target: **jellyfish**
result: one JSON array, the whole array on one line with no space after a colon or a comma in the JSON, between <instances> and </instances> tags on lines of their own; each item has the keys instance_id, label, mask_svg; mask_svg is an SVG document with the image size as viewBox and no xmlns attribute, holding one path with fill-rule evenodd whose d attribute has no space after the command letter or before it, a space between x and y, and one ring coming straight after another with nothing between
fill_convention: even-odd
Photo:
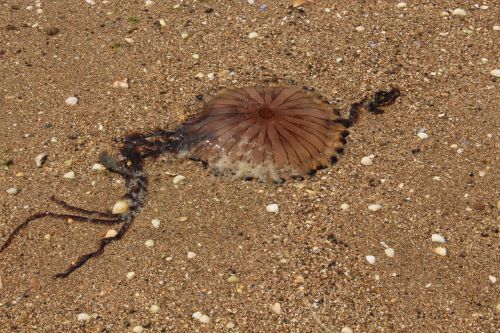
<instances>
[{"instance_id":1,"label":"jellyfish","mask_svg":"<svg viewBox=\"0 0 500 333\"><path fill-rule=\"evenodd\" d=\"M52 201L69 212L63 213L44 211L33 214L13 230L0 248L0 254L9 247L16 236L32 223L45 218L64 219L103 225L121 225L116 234L100 239L97 249L81 256L64 271L56 274L53 278L65 278L84 265L91 259L100 256L108 245L115 241L122 239L145 204L148 192L148 178L144 168L146 160L166 154L198 160L215 174L248 180L255 179L262 182L282 183L290 179L305 179L319 170L334 164L343 151L350 127L358 121L361 110L377 114L383 113L383 108L393 103L401 94L397 88L375 93L373 97L352 104L346 119L313 89L290 86L252 86L240 88L229 87L204 104L201 110L188 119L175 130L155 130L150 132L129 134L124 137L119 159L114 158L106 152L100 154L99 160L109 171L117 174L125 179L126 194L119 201L121 209L105 212L83 209L52 196Z\"/></svg>"}]
</instances>

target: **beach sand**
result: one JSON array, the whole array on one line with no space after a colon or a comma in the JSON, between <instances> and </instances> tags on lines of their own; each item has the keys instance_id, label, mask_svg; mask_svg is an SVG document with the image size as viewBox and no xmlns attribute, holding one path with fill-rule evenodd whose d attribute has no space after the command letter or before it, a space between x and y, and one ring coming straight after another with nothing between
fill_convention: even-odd
<instances>
[{"instance_id":1,"label":"beach sand","mask_svg":"<svg viewBox=\"0 0 500 333\"><path fill-rule=\"evenodd\" d=\"M199 94L206 100L229 86L292 85L313 87L341 110L377 91L397 86L403 95L381 115L365 114L352 129L346 148L338 163L303 181L290 181L280 185L217 177L199 163L169 155L145 162L150 184L146 205L124 238L108 246L100 257L93 259L64 280L51 278L80 256L93 250L110 227L45 218L23 230L0 256L0 332L142 332L213 332L493 332L500 327L499 184L499 77L499 7L492 0L476 5L469 1L413 1L404 6L395 1L320 1L294 10L290 1L197 0L159 1L22 1L10 0L0 4L0 241L4 241L14 228L33 213L46 210L65 212L48 199L53 195L86 209L110 210L124 192L124 181L114 173L91 171L102 150L117 157L123 135L160 128L173 129L202 106ZM37 168L34 158L43 152L49 155L43 166ZM128 79L129 88L113 88L114 81ZM187 179L174 187L171 176L181 174ZM278 203L279 214L266 212L267 204ZM361 165L361 158L372 155L374 165ZM432 242L432 234L443 235L445 243ZM77 105L66 105L68 97L77 97ZM439 246L446 249L444 257L434 252ZM62 177L71 170L76 174L73 180ZM159 228L152 227L152 219L160 220ZM381 206L377 212L367 208L374 204ZM17 194L6 193L16 187Z\"/></svg>"}]
</instances>

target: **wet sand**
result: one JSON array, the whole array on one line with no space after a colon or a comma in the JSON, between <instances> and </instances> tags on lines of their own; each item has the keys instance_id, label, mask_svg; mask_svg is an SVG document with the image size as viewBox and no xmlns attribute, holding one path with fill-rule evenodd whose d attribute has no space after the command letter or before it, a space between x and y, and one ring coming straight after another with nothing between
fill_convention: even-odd
<instances>
[{"instance_id":1,"label":"wet sand","mask_svg":"<svg viewBox=\"0 0 500 333\"><path fill-rule=\"evenodd\" d=\"M406 8L394 1L319 1L302 9L291 9L291 1L179 1L132 2L72 1L18 1L9 1L0 6L0 163L0 238L3 242L11 231L28 216L40 210L63 211L48 199L53 195L85 208L109 211L124 192L123 180L115 174L91 170L102 150L117 156L123 135L160 128L173 129L202 106L199 94L206 100L227 86L292 85L313 87L340 109L388 87L399 87L403 95L381 115L366 115L352 128L346 149L337 164L303 181L289 181L281 186L216 177L197 162L166 156L146 162L150 183L147 204L123 239L108 246L101 257L94 259L64 280L51 279L81 255L94 249L109 227L44 218L30 226L0 255L0 332L134 332L191 332L494 332L500 325L500 291L499 222L498 129L500 122L498 82L492 71L498 68L499 8L489 0L476 7L469 1L408 2ZM49 156L41 168L36 166L35 157L44 151ZM129 88L113 88L113 82L127 78ZM266 204L278 203L279 214L266 212ZM185 182L174 186L172 174L186 176ZM372 166L361 165L361 158L374 154ZM443 236L446 243L432 242L433 233ZM64 102L72 95L79 99L73 107ZM71 170L76 174L73 181L62 177ZM465 16L451 14L455 8L463 8ZM439 246L446 249L444 257L434 252ZM367 208L372 204L381 205L377 212ZM160 220L159 228L152 227L152 219ZM14 187L19 191L16 195L5 192ZM365 257L374 256L374 265Z\"/></svg>"}]
</instances>

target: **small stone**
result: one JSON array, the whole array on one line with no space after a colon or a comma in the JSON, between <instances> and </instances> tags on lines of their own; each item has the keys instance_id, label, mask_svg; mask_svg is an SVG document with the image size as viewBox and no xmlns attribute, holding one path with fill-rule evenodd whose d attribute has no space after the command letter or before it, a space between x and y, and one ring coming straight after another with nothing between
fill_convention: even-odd
<instances>
[{"instance_id":1,"label":"small stone","mask_svg":"<svg viewBox=\"0 0 500 333\"><path fill-rule=\"evenodd\" d=\"M154 228L159 228L161 223L159 219L153 219L151 222Z\"/></svg>"},{"instance_id":2,"label":"small stone","mask_svg":"<svg viewBox=\"0 0 500 333\"><path fill-rule=\"evenodd\" d=\"M18 189L16 187L12 187L8 189L7 188L6 192L11 195L16 195L18 193Z\"/></svg>"},{"instance_id":3,"label":"small stone","mask_svg":"<svg viewBox=\"0 0 500 333\"><path fill-rule=\"evenodd\" d=\"M350 208L349 204L345 203L341 204L340 208L343 210L346 210Z\"/></svg>"},{"instance_id":4,"label":"small stone","mask_svg":"<svg viewBox=\"0 0 500 333\"><path fill-rule=\"evenodd\" d=\"M496 77L500 77L500 69L493 69L495 70L491 70L490 73L492 76Z\"/></svg>"},{"instance_id":5,"label":"small stone","mask_svg":"<svg viewBox=\"0 0 500 333\"><path fill-rule=\"evenodd\" d=\"M373 165L373 161L371 157L369 156L364 156L361 160L361 164L365 166L369 166Z\"/></svg>"},{"instance_id":6,"label":"small stone","mask_svg":"<svg viewBox=\"0 0 500 333\"><path fill-rule=\"evenodd\" d=\"M340 332L341 333L353 333L353 331L350 327L346 326L342 328Z\"/></svg>"},{"instance_id":7,"label":"small stone","mask_svg":"<svg viewBox=\"0 0 500 333\"><path fill-rule=\"evenodd\" d=\"M354 29L358 32L364 32L365 30L366 29L362 26L358 26Z\"/></svg>"},{"instance_id":8,"label":"small stone","mask_svg":"<svg viewBox=\"0 0 500 333\"><path fill-rule=\"evenodd\" d=\"M251 32L250 34L249 32L248 38L253 39L257 37L258 37L258 33L256 32Z\"/></svg>"},{"instance_id":9,"label":"small stone","mask_svg":"<svg viewBox=\"0 0 500 333\"><path fill-rule=\"evenodd\" d=\"M67 173L63 175L63 178L72 180L75 179L76 176L74 171L71 171L67 172Z\"/></svg>"},{"instance_id":10,"label":"small stone","mask_svg":"<svg viewBox=\"0 0 500 333\"><path fill-rule=\"evenodd\" d=\"M303 284L305 280L303 276L299 274L300 275L296 275L294 279L294 282L298 284Z\"/></svg>"},{"instance_id":11,"label":"small stone","mask_svg":"<svg viewBox=\"0 0 500 333\"><path fill-rule=\"evenodd\" d=\"M381 205L377 204L370 204L368 207L368 209L374 212L378 211L382 208Z\"/></svg>"},{"instance_id":12,"label":"small stone","mask_svg":"<svg viewBox=\"0 0 500 333\"><path fill-rule=\"evenodd\" d=\"M206 324L210 322L210 318L207 315L203 314L199 319L200 322Z\"/></svg>"},{"instance_id":13,"label":"small stone","mask_svg":"<svg viewBox=\"0 0 500 333\"><path fill-rule=\"evenodd\" d=\"M279 208L278 204L274 203L272 204L268 204L266 207L266 211L270 213L278 214L279 212Z\"/></svg>"},{"instance_id":14,"label":"small stone","mask_svg":"<svg viewBox=\"0 0 500 333\"><path fill-rule=\"evenodd\" d=\"M488 276L489 279L492 284L495 284L497 282L497 278L494 276L490 276L492 275Z\"/></svg>"},{"instance_id":15,"label":"small stone","mask_svg":"<svg viewBox=\"0 0 500 333\"><path fill-rule=\"evenodd\" d=\"M194 252L188 252L187 255L188 259L192 259L196 257L198 255Z\"/></svg>"},{"instance_id":16,"label":"small stone","mask_svg":"<svg viewBox=\"0 0 500 333\"><path fill-rule=\"evenodd\" d=\"M147 6L148 7L153 5L154 3L154 1L150 0L146 0L145 2L145 6Z\"/></svg>"},{"instance_id":17,"label":"small stone","mask_svg":"<svg viewBox=\"0 0 500 333\"><path fill-rule=\"evenodd\" d=\"M393 248L386 248L388 249L384 249L386 250L384 251L387 256L391 258L393 258L395 256L395 252Z\"/></svg>"},{"instance_id":18,"label":"small stone","mask_svg":"<svg viewBox=\"0 0 500 333\"><path fill-rule=\"evenodd\" d=\"M228 282L231 283L237 283L239 282L239 278L235 275L233 274L228 278Z\"/></svg>"},{"instance_id":19,"label":"small stone","mask_svg":"<svg viewBox=\"0 0 500 333\"><path fill-rule=\"evenodd\" d=\"M182 222L184 222L188 220L188 217L184 216L180 217L179 218L178 216L177 221Z\"/></svg>"},{"instance_id":20,"label":"small stone","mask_svg":"<svg viewBox=\"0 0 500 333\"><path fill-rule=\"evenodd\" d=\"M51 238L51 234L45 234L44 237L45 240L50 240Z\"/></svg>"},{"instance_id":21,"label":"small stone","mask_svg":"<svg viewBox=\"0 0 500 333\"><path fill-rule=\"evenodd\" d=\"M376 261L376 257L372 255L368 255L365 257L368 263L372 265L374 265Z\"/></svg>"},{"instance_id":22,"label":"small stone","mask_svg":"<svg viewBox=\"0 0 500 333\"><path fill-rule=\"evenodd\" d=\"M130 273L129 271L126 275L126 278L129 280L133 279L136 275L136 273L132 271Z\"/></svg>"},{"instance_id":23,"label":"small stone","mask_svg":"<svg viewBox=\"0 0 500 333\"><path fill-rule=\"evenodd\" d=\"M446 248L442 247L436 247L434 250L435 253L441 256L445 256L447 255L447 251Z\"/></svg>"},{"instance_id":24,"label":"small stone","mask_svg":"<svg viewBox=\"0 0 500 333\"><path fill-rule=\"evenodd\" d=\"M93 163L92 170L98 172L106 170L106 169L102 164L96 163L94 165Z\"/></svg>"},{"instance_id":25,"label":"small stone","mask_svg":"<svg viewBox=\"0 0 500 333\"><path fill-rule=\"evenodd\" d=\"M273 313L280 315L282 311L280 303L276 302L277 303L274 303L271 307L272 312L275 312Z\"/></svg>"},{"instance_id":26,"label":"small stone","mask_svg":"<svg viewBox=\"0 0 500 333\"><path fill-rule=\"evenodd\" d=\"M396 8L401 9L405 8L407 7L407 3L405 2L400 2L396 4Z\"/></svg>"},{"instance_id":27,"label":"small stone","mask_svg":"<svg viewBox=\"0 0 500 333\"><path fill-rule=\"evenodd\" d=\"M186 39L190 36L189 35L187 32L183 32L182 34L181 32L181 38Z\"/></svg>"},{"instance_id":28,"label":"small stone","mask_svg":"<svg viewBox=\"0 0 500 333\"><path fill-rule=\"evenodd\" d=\"M199 54L192 54L192 58L196 60L198 60L200 58Z\"/></svg>"},{"instance_id":29,"label":"small stone","mask_svg":"<svg viewBox=\"0 0 500 333\"><path fill-rule=\"evenodd\" d=\"M78 102L78 98L74 96L70 96L72 97L68 97L65 101L66 104L70 106L73 106L77 104Z\"/></svg>"},{"instance_id":30,"label":"small stone","mask_svg":"<svg viewBox=\"0 0 500 333\"><path fill-rule=\"evenodd\" d=\"M457 16L465 16L467 15L465 11L466 10L464 10L460 8L457 8L452 11L452 15Z\"/></svg>"},{"instance_id":31,"label":"small stone","mask_svg":"<svg viewBox=\"0 0 500 333\"><path fill-rule=\"evenodd\" d=\"M112 85L113 89L114 88L128 89L129 88L128 79L129 78L125 78L123 79L114 81L114 83Z\"/></svg>"},{"instance_id":32,"label":"small stone","mask_svg":"<svg viewBox=\"0 0 500 333\"><path fill-rule=\"evenodd\" d=\"M500 25L495 25L494 27L493 25L493 30L496 31L500 31Z\"/></svg>"},{"instance_id":33,"label":"small stone","mask_svg":"<svg viewBox=\"0 0 500 333\"><path fill-rule=\"evenodd\" d=\"M428 139L429 137L429 135L428 134L424 132L419 132L421 133L417 133L417 135L421 140Z\"/></svg>"},{"instance_id":34,"label":"small stone","mask_svg":"<svg viewBox=\"0 0 500 333\"><path fill-rule=\"evenodd\" d=\"M138 325L139 326L135 326L132 330L133 333L141 333L145 330L144 329L142 326Z\"/></svg>"},{"instance_id":35,"label":"small stone","mask_svg":"<svg viewBox=\"0 0 500 333\"><path fill-rule=\"evenodd\" d=\"M159 22L160 26L165 27L166 25L166 21L162 18L160 18L158 22Z\"/></svg>"},{"instance_id":36,"label":"small stone","mask_svg":"<svg viewBox=\"0 0 500 333\"><path fill-rule=\"evenodd\" d=\"M41 167L45 162L48 156L48 154L46 153L40 153L40 154L36 156L35 160L37 167Z\"/></svg>"},{"instance_id":37,"label":"small stone","mask_svg":"<svg viewBox=\"0 0 500 333\"><path fill-rule=\"evenodd\" d=\"M232 329L235 328L235 324L231 322L230 322L226 324L226 328L228 329Z\"/></svg>"},{"instance_id":38,"label":"small stone","mask_svg":"<svg viewBox=\"0 0 500 333\"><path fill-rule=\"evenodd\" d=\"M154 240L150 239L146 241L144 242L146 243L144 243L146 247L150 248L154 246L155 243Z\"/></svg>"},{"instance_id":39,"label":"small stone","mask_svg":"<svg viewBox=\"0 0 500 333\"><path fill-rule=\"evenodd\" d=\"M91 319L90 315L89 315L86 313L80 313L79 315L78 313L77 320L80 321L86 321Z\"/></svg>"},{"instance_id":40,"label":"small stone","mask_svg":"<svg viewBox=\"0 0 500 333\"><path fill-rule=\"evenodd\" d=\"M215 78L215 74L213 73L208 73L207 75L207 79L212 80L216 79Z\"/></svg>"},{"instance_id":41,"label":"small stone","mask_svg":"<svg viewBox=\"0 0 500 333\"><path fill-rule=\"evenodd\" d=\"M113 207L112 212L114 214L123 214L128 212L130 207L130 205L128 201L126 200L118 200Z\"/></svg>"},{"instance_id":42,"label":"small stone","mask_svg":"<svg viewBox=\"0 0 500 333\"><path fill-rule=\"evenodd\" d=\"M113 229L109 229L106 233L104 237L105 238L113 238L117 235L117 231Z\"/></svg>"},{"instance_id":43,"label":"small stone","mask_svg":"<svg viewBox=\"0 0 500 333\"><path fill-rule=\"evenodd\" d=\"M153 304L152 306L151 304L149 311L154 314L158 313L160 309L161 308L157 305Z\"/></svg>"},{"instance_id":44,"label":"small stone","mask_svg":"<svg viewBox=\"0 0 500 333\"><path fill-rule=\"evenodd\" d=\"M432 234L431 238L432 242L445 243L445 239L442 235L438 234Z\"/></svg>"},{"instance_id":45,"label":"small stone","mask_svg":"<svg viewBox=\"0 0 500 333\"><path fill-rule=\"evenodd\" d=\"M178 175L174 177L172 181L174 185L176 185L185 181L186 179L186 177L182 175Z\"/></svg>"},{"instance_id":46,"label":"small stone","mask_svg":"<svg viewBox=\"0 0 500 333\"><path fill-rule=\"evenodd\" d=\"M194 312L192 315L193 318L197 320L201 320L199 319L201 318L203 314L202 313L198 311L199 312Z\"/></svg>"}]
</instances>

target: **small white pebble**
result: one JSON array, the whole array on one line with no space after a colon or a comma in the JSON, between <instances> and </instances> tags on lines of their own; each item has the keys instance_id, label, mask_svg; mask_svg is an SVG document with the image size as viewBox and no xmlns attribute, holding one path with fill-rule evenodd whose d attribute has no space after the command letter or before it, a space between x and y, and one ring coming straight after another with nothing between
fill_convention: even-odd
<instances>
[{"instance_id":1,"label":"small white pebble","mask_svg":"<svg viewBox=\"0 0 500 333\"><path fill-rule=\"evenodd\" d=\"M160 18L159 21L158 21L161 26L165 27L166 25L166 21L162 18Z\"/></svg>"},{"instance_id":2,"label":"small white pebble","mask_svg":"<svg viewBox=\"0 0 500 333\"><path fill-rule=\"evenodd\" d=\"M145 6L152 6L154 3L154 1L150 0L146 0L145 2Z\"/></svg>"},{"instance_id":3,"label":"small white pebble","mask_svg":"<svg viewBox=\"0 0 500 333\"><path fill-rule=\"evenodd\" d=\"M16 187L12 187L8 189L7 188L6 192L11 195L16 195L18 193L18 189Z\"/></svg>"},{"instance_id":4,"label":"small white pebble","mask_svg":"<svg viewBox=\"0 0 500 333\"><path fill-rule=\"evenodd\" d=\"M496 31L500 31L500 25L495 25L494 27L493 25L493 30Z\"/></svg>"},{"instance_id":5,"label":"small white pebble","mask_svg":"<svg viewBox=\"0 0 500 333\"><path fill-rule=\"evenodd\" d=\"M204 314L199 318L199 320L200 322L206 324L210 322L210 320L209 316L208 316Z\"/></svg>"},{"instance_id":6,"label":"small white pebble","mask_svg":"<svg viewBox=\"0 0 500 333\"><path fill-rule=\"evenodd\" d=\"M370 204L368 207L368 209L375 212L380 210L382 207L380 205L376 204Z\"/></svg>"},{"instance_id":7,"label":"small white pebble","mask_svg":"<svg viewBox=\"0 0 500 333\"><path fill-rule=\"evenodd\" d=\"M77 104L78 102L78 98L74 96L70 96L72 97L68 97L65 101L66 104L70 106L73 106Z\"/></svg>"},{"instance_id":8,"label":"small white pebble","mask_svg":"<svg viewBox=\"0 0 500 333\"><path fill-rule=\"evenodd\" d=\"M154 240L150 239L146 241L144 242L146 243L144 243L146 247L150 248L154 246L155 243Z\"/></svg>"},{"instance_id":9,"label":"small white pebble","mask_svg":"<svg viewBox=\"0 0 500 333\"><path fill-rule=\"evenodd\" d=\"M86 321L91 319L90 315L89 315L86 313L80 313L79 315L78 313L77 320L80 321Z\"/></svg>"},{"instance_id":10,"label":"small white pebble","mask_svg":"<svg viewBox=\"0 0 500 333\"><path fill-rule=\"evenodd\" d=\"M103 171L107 168L104 167L104 165L97 163L95 163L94 165L93 163L92 170L98 172Z\"/></svg>"},{"instance_id":11,"label":"small white pebble","mask_svg":"<svg viewBox=\"0 0 500 333\"><path fill-rule=\"evenodd\" d=\"M153 219L151 222L154 228L159 228L161 223L159 219Z\"/></svg>"},{"instance_id":12,"label":"small white pebble","mask_svg":"<svg viewBox=\"0 0 500 333\"><path fill-rule=\"evenodd\" d=\"M208 73L207 75L207 79L210 80L214 80L215 78L215 74L213 73Z\"/></svg>"},{"instance_id":13,"label":"small white pebble","mask_svg":"<svg viewBox=\"0 0 500 333\"><path fill-rule=\"evenodd\" d=\"M445 256L447 255L447 251L446 248L442 247L436 247L434 250L435 253L441 256Z\"/></svg>"},{"instance_id":14,"label":"small white pebble","mask_svg":"<svg viewBox=\"0 0 500 333\"><path fill-rule=\"evenodd\" d=\"M250 34L249 32L248 38L253 39L257 37L258 37L258 33L256 32L251 32Z\"/></svg>"},{"instance_id":15,"label":"small white pebble","mask_svg":"<svg viewBox=\"0 0 500 333\"><path fill-rule=\"evenodd\" d=\"M365 166L369 166L373 165L373 161L371 157L369 156L364 156L361 160L361 164Z\"/></svg>"},{"instance_id":16,"label":"small white pebble","mask_svg":"<svg viewBox=\"0 0 500 333\"><path fill-rule=\"evenodd\" d=\"M39 8L35 11L39 14L42 14L43 13L43 9Z\"/></svg>"},{"instance_id":17,"label":"small white pebble","mask_svg":"<svg viewBox=\"0 0 500 333\"><path fill-rule=\"evenodd\" d=\"M192 54L192 58L196 60L198 60L200 58L199 54Z\"/></svg>"},{"instance_id":18,"label":"small white pebble","mask_svg":"<svg viewBox=\"0 0 500 333\"><path fill-rule=\"evenodd\" d=\"M182 34L181 32L181 38L186 39L190 36L189 35L187 32L183 32Z\"/></svg>"},{"instance_id":19,"label":"small white pebble","mask_svg":"<svg viewBox=\"0 0 500 333\"><path fill-rule=\"evenodd\" d=\"M464 10L460 8L457 8L452 11L452 15L457 16L466 16L466 14L465 10Z\"/></svg>"},{"instance_id":20,"label":"small white pebble","mask_svg":"<svg viewBox=\"0 0 500 333\"><path fill-rule=\"evenodd\" d=\"M365 31L365 28L362 26L357 26L355 29L356 31L361 32Z\"/></svg>"},{"instance_id":21,"label":"small white pebble","mask_svg":"<svg viewBox=\"0 0 500 333\"><path fill-rule=\"evenodd\" d=\"M428 134L424 132L421 132L416 135L422 140L428 139L429 137L429 135Z\"/></svg>"},{"instance_id":22,"label":"small white pebble","mask_svg":"<svg viewBox=\"0 0 500 333\"><path fill-rule=\"evenodd\" d=\"M432 242L444 243L446 242L444 237L442 235L438 234L432 234L431 238Z\"/></svg>"},{"instance_id":23,"label":"small white pebble","mask_svg":"<svg viewBox=\"0 0 500 333\"><path fill-rule=\"evenodd\" d=\"M500 69L493 69L495 70L491 70L490 73L492 76L496 77L500 77Z\"/></svg>"},{"instance_id":24,"label":"small white pebble","mask_svg":"<svg viewBox=\"0 0 500 333\"><path fill-rule=\"evenodd\" d=\"M268 204L266 207L266 211L270 213L273 213L278 214L279 212L279 208L278 204L274 203L272 204Z\"/></svg>"},{"instance_id":25,"label":"small white pebble","mask_svg":"<svg viewBox=\"0 0 500 333\"><path fill-rule=\"evenodd\" d=\"M346 326L342 328L340 332L341 333L353 333L353 331L350 327Z\"/></svg>"},{"instance_id":26,"label":"small white pebble","mask_svg":"<svg viewBox=\"0 0 500 333\"><path fill-rule=\"evenodd\" d=\"M343 204L342 203L340 207L342 210L346 210L349 209L350 206L348 205L350 204L344 203Z\"/></svg>"},{"instance_id":27,"label":"small white pebble","mask_svg":"<svg viewBox=\"0 0 500 333\"><path fill-rule=\"evenodd\" d=\"M153 304L152 306L151 304L149 311L154 314L158 313L160 309L161 308L157 305Z\"/></svg>"},{"instance_id":28,"label":"small white pebble","mask_svg":"<svg viewBox=\"0 0 500 333\"><path fill-rule=\"evenodd\" d=\"M135 326L132 330L133 333L141 333L145 330L144 329L142 326L138 325L139 326Z\"/></svg>"},{"instance_id":29,"label":"small white pebble","mask_svg":"<svg viewBox=\"0 0 500 333\"><path fill-rule=\"evenodd\" d=\"M372 265L374 265L376 261L376 257L372 255L368 255L365 257L368 263Z\"/></svg>"},{"instance_id":30,"label":"small white pebble","mask_svg":"<svg viewBox=\"0 0 500 333\"><path fill-rule=\"evenodd\" d=\"M388 249L384 249L386 250L384 251L387 256L391 258L393 258L395 256L395 252L393 248L386 248Z\"/></svg>"},{"instance_id":31,"label":"small white pebble","mask_svg":"<svg viewBox=\"0 0 500 333\"><path fill-rule=\"evenodd\" d=\"M130 273L129 271L126 275L126 278L129 280L133 279L136 275L136 273L132 271Z\"/></svg>"},{"instance_id":32,"label":"small white pebble","mask_svg":"<svg viewBox=\"0 0 500 333\"><path fill-rule=\"evenodd\" d=\"M112 85L113 89L114 88L128 89L129 88L128 79L129 78L125 78L121 80L116 80Z\"/></svg>"},{"instance_id":33,"label":"small white pebble","mask_svg":"<svg viewBox=\"0 0 500 333\"><path fill-rule=\"evenodd\" d=\"M115 214L123 214L129 211L130 206L129 202L126 200L118 200L115 204L112 209L112 213Z\"/></svg>"},{"instance_id":34,"label":"small white pebble","mask_svg":"<svg viewBox=\"0 0 500 333\"><path fill-rule=\"evenodd\" d=\"M226 328L228 329L232 329L235 328L235 324L231 322L230 322L226 324Z\"/></svg>"},{"instance_id":35,"label":"small white pebble","mask_svg":"<svg viewBox=\"0 0 500 333\"><path fill-rule=\"evenodd\" d=\"M488 276L489 279L492 284L495 284L497 282L497 278L494 276L490 276L492 275Z\"/></svg>"},{"instance_id":36,"label":"small white pebble","mask_svg":"<svg viewBox=\"0 0 500 333\"><path fill-rule=\"evenodd\" d=\"M401 2L397 3L396 7L399 9L402 9L407 7L407 3L405 2Z\"/></svg>"},{"instance_id":37,"label":"small white pebble","mask_svg":"<svg viewBox=\"0 0 500 333\"><path fill-rule=\"evenodd\" d=\"M172 181L174 185L178 184L186 180L186 177L182 175L178 175L174 177Z\"/></svg>"},{"instance_id":38,"label":"small white pebble","mask_svg":"<svg viewBox=\"0 0 500 333\"><path fill-rule=\"evenodd\" d=\"M75 179L76 176L74 171L70 171L68 172L62 176L64 177L62 178L73 180L71 179Z\"/></svg>"},{"instance_id":39,"label":"small white pebble","mask_svg":"<svg viewBox=\"0 0 500 333\"><path fill-rule=\"evenodd\" d=\"M201 320L199 319L201 318L203 314L202 313L198 311L199 312L194 312L192 315L193 318L197 320Z\"/></svg>"},{"instance_id":40,"label":"small white pebble","mask_svg":"<svg viewBox=\"0 0 500 333\"><path fill-rule=\"evenodd\" d=\"M45 162L48 156L48 154L46 153L40 153L40 154L36 156L35 161L37 167L41 167Z\"/></svg>"},{"instance_id":41,"label":"small white pebble","mask_svg":"<svg viewBox=\"0 0 500 333\"><path fill-rule=\"evenodd\" d=\"M117 231L113 229L109 229L106 233L104 237L105 238L112 238L116 236L117 235Z\"/></svg>"},{"instance_id":42,"label":"small white pebble","mask_svg":"<svg viewBox=\"0 0 500 333\"><path fill-rule=\"evenodd\" d=\"M188 259L192 259L196 257L198 255L194 252L188 252L187 255Z\"/></svg>"},{"instance_id":43,"label":"small white pebble","mask_svg":"<svg viewBox=\"0 0 500 333\"><path fill-rule=\"evenodd\" d=\"M277 303L274 303L271 307L272 312L275 312L273 313L280 315L282 311L280 303L276 302Z\"/></svg>"},{"instance_id":44,"label":"small white pebble","mask_svg":"<svg viewBox=\"0 0 500 333\"><path fill-rule=\"evenodd\" d=\"M94 0L85 0L86 3L90 5L94 5L95 4Z\"/></svg>"}]
</instances>

